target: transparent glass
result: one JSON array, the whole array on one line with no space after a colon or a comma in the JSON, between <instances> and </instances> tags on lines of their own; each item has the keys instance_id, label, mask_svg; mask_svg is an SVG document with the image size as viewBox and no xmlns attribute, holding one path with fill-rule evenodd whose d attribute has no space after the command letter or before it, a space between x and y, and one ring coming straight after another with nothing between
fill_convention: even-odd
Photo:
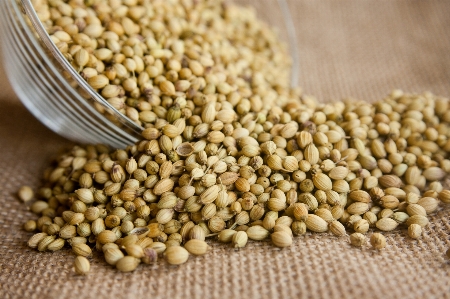
<instances>
[{"instance_id":1,"label":"transparent glass","mask_svg":"<svg viewBox=\"0 0 450 299\"><path fill-rule=\"evenodd\" d=\"M143 128L132 121L109 104L102 96L89 86L83 78L71 66L53 43L41 23L29 0L0 0L0 16L1 42L5 71L14 90L22 102L33 115L53 131L71 140L84 143L100 143L107 144L116 148L122 148L137 141ZM292 77L291 84L297 84L297 77L298 67L296 51L295 32L286 2L282 0L244 1L240 0L236 3L255 5L256 11L261 12L261 6L271 5L263 11L277 12L270 15L261 15L261 18L276 26L282 39L289 43L293 60Z\"/></svg>"}]
</instances>

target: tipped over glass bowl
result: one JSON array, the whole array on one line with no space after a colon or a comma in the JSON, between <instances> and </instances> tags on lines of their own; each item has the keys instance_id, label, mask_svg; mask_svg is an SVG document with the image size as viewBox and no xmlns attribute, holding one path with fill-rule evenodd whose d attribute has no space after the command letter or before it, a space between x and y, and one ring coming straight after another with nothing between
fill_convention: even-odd
<instances>
[{"instance_id":1,"label":"tipped over glass bowl","mask_svg":"<svg viewBox=\"0 0 450 299\"><path fill-rule=\"evenodd\" d=\"M3 64L10 82L16 94L29 111L44 124L53 131L64 137L77 142L95 144L102 143L117 148L123 148L137 141L144 128L116 109L100 94L94 90L64 56L53 42L40 20L30 0L2 0L0 4L1 45L3 54ZM297 84L298 63L294 29L288 6L285 0L266 0L262 1L232 1L241 5L257 4L258 17L276 28L281 40L288 42L293 62L291 73L291 85Z\"/></svg>"}]
</instances>

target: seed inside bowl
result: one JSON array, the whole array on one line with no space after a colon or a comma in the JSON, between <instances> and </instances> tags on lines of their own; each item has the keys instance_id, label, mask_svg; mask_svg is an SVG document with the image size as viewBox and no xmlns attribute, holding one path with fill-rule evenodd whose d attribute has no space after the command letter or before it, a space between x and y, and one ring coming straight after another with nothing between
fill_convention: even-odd
<instances>
[{"instance_id":1,"label":"seed inside bowl","mask_svg":"<svg viewBox=\"0 0 450 299\"><path fill-rule=\"evenodd\" d=\"M258 19L254 9L235 5L227 1L174 1L66 1L60 0L54 1L33 1L35 10L50 37L74 68L107 102L134 122L146 128L174 122L178 118L187 118L198 113L206 102L222 103L219 111L225 124L234 121L236 112L226 118L226 110L231 109L242 115L251 112L256 113L292 98L289 83L291 61L285 44L281 42L270 27Z\"/></svg>"}]
</instances>

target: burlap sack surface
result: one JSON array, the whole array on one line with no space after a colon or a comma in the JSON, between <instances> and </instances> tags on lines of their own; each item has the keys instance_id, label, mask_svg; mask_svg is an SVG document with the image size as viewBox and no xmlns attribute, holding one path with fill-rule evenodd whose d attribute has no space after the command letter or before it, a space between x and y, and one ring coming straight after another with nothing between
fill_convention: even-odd
<instances>
[{"instance_id":1,"label":"burlap sack surface","mask_svg":"<svg viewBox=\"0 0 450 299\"><path fill-rule=\"evenodd\" d=\"M450 298L450 263L444 253L450 246L450 234L449 208L444 208L434 215L422 238L418 241L407 238L405 229L386 234L388 245L386 249L378 252L366 247L362 249L351 248L346 238L337 238L328 234L309 234L295 239L293 246L282 250L273 247L267 242L252 242L244 249L238 251L212 241L212 251L204 257L193 257L184 265L177 267L169 266L163 260L152 266L140 266L134 273L122 274L106 264L101 256L96 253L91 259L92 272L86 277L75 276L72 267L74 256L67 250L55 253L39 253L26 247L26 241L31 235L20 228L28 218L37 218L16 197L15 192L23 183L37 188L43 170L60 149L73 144L52 133L28 113L11 90L4 76L4 71L0 71L0 298L264 298ZM395 87L416 93L428 90L443 96L450 96L450 1L332 1L292 1L288 2L296 25L299 48L300 82L306 93L315 95L325 102L350 97L372 101L382 98Z\"/></svg>"}]
</instances>

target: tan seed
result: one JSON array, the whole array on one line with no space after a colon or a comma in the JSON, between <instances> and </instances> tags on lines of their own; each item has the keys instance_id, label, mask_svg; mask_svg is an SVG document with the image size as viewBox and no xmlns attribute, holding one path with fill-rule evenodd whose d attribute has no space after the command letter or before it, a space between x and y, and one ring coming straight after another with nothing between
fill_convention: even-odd
<instances>
[{"instance_id":1,"label":"tan seed","mask_svg":"<svg viewBox=\"0 0 450 299\"><path fill-rule=\"evenodd\" d=\"M308 207L306 204L302 203L294 203L293 208L293 214L296 219L301 221L305 221L308 215Z\"/></svg>"},{"instance_id":2,"label":"tan seed","mask_svg":"<svg viewBox=\"0 0 450 299\"><path fill-rule=\"evenodd\" d=\"M226 243L232 242L232 240L233 236L237 233L235 232L237 231L229 229L225 229L218 234L218 238L219 242Z\"/></svg>"},{"instance_id":3,"label":"tan seed","mask_svg":"<svg viewBox=\"0 0 450 299\"><path fill-rule=\"evenodd\" d=\"M313 175L313 182L315 187L320 190L327 191L332 189L332 184L331 180L326 174L322 173L317 173L319 174Z\"/></svg>"},{"instance_id":4,"label":"tan seed","mask_svg":"<svg viewBox=\"0 0 450 299\"><path fill-rule=\"evenodd\" d=\"M220 188L218 185L213 185L207 189L200 195L199 200L202 204L208 204L213 202L217 199Z\"/></svg>"},{"instance_id":5,"label":"tan seed","mask_svg":"<svg viewBox=\"0 0 450 299\"><path fill-rule=\"evenodd\" d=\"M164 193L172 190L174 186L174 184L173 180L169 179L168 177L157 182L153 190L153 193L156 195L160 195Z\"/></svg>"},{"instance_id":6,"label":"tan seed","mask_svg":"<svg viewBox=\"0 0 450 299\"><path fill-rule=\"evenodd\" d=\"M406 225L408 225L409 226L413 224L417 224L421 226L422 227L424 227L428 225L429 221L427 217L422 215L414 215L410 217L409 217L407 221L406 220Z\"/></svg>"},{"instance_id":7,"label":"tan seed","mask_svg":"<svg viewBox=\"0 0 450 299\"><path fill-rule=\"evenodd\" d=\"M326 232L328 229L328 223L324 220L318 216L313 214L309 214L307 217L307 219L305 221L306 227L310 230L314 232Z\"/></svg>"},{"instance_id":8,"label":"tan seed","mask_svg":"<svg viewBox=\"0 0 450 299\"><path fill-rule=\"evenodd\" d=\"M372 202L371 196L366 191L362 190L353 190L355 191L351 191L349 195L349 198L355 201L360 202L367 203Z\"/></svg>"},{"instance_id":9,"label":"tan seed","mask_svg":"<svg viewBox=\"0 0 450 299\"><path fill-rule=\"evenodd\" d=\"M363 234L359 233L354 233L350 235L350 241L351 245L356 246L354 247L359 247L363 246L366 242L366 238Z\"/></svg>"},{"instance_id":10,"label":"tan seed","mask_svg":"<svg viewBox=\"0 0 450 299\"><path fill-rule=\"evenodd\" d=\"M37 248L39 243L46 237L49 236L45 233L43 233L42 232L34 235L28 240L27 245L31 248Z\"/></svg>"},{"instance_id":11,"label":"tan seed","mask_svg":"<svg viewBox=\"0 0 450 299\"><path fill-rule=\"evenodd\" d=\"M361 220L356 221L353 226L354 230L359 233L363 233L363 234L367 232L370 226L368 221L364 219L359 219Z\"/></svg>"},{"instance_id":12,"label":"tan seed","mask_svg":"<svg viewBox=\"0 0 450 299\"><path fill-rule=\"evenodd\" d=\"M180 188L177 194L180 199L185 200L193 196L194 196L195 192L195 187L191 186L184 186Z\"/></svg>"},{"instance_id":13,"label":"tan seed","mask_svg":"<svg viewBox=\"0 0 450 299\"><path fill-rule=\"evenodd\" d=\"M49 245L55 240L55 236L46 236L40 241L37 247L38 251L46 251Z\"/></svg>"},{"instance_id":14,"label":"tan seed","mask_svg":"<svg viewBox=\"0 0 450 299\"><path fill-rule=\"evenodd\" d=\"M376 227L381 230L384 231L391 231L395 229L399 224L398 222L390 218L382 218L376 222Z\"/></svg>"},{"instance_id":15,"label":"tan seed","mask_svg":"<svg viewBox=\"0 0 450 299\"><path fill-rule=\"evenodd\" d=\"M92 254L92 250L91 249L88 245L84 244L75 244L73 245L72 246L72 251L78 256L88 257L89 256Z\"/></svg>"},{"instance_id":16,"label":"tan seed","mask_svg":"<svg viewBox=\"0 0 450 299\"><path fill-rule=\"evenodd\" d=\"M188 142L184 142L186 143L181 143L176 149L177 154L182 157L187 157L191 155L194 151L194 148L192 144Z\"/></svg>"},{"instance_id":17,"label":"tan seed","mask_svg":"<svg viewBox=\"0 0 450 299\"><path fill-rule=\"evenodd\" d=\"M320 208L314 211L315 216L316 215L323 219L327 222L329 223L334 221L335 220L331 212L331 211L326 208Z\"/></svg>"},{"instance_id":18,"label":"tan seed","mask_svg":"<svg viewBox=\"0 0 450 299\"><path fill-rule=\"evenodd\" d=\"M241 248L245 247L248 241L248 236L246 232L244 231L238 231L233 234L231 239L232 243L232 246L235 248Z\"/></svg>"},{"instance_id":19,"label":"tan seed","mask_svg":"<svg viewBox=\"0 0 450 299\"><path fill-rule=\"evenodd\" d=\"M302 221L294 221L291 226L292 231L295 236L296 234L296 236L305 234L307 229L306 224Z\"/></svg>"},{"instance_id":20,"label":"tan seed","mask_svg":"<svg viewBox=\"0 0 450 299\"><path fill-rule=\"evenodd\" d=\"M341 222L337 221L331 221L329 225L329 230L335 235L339 237L344 236L346 235L346 231L344 226Z\"/></svg>"},{"instance_id":21,"label":"tan seed","mask_svg":"<svg viewBox=\"0 0 450 299\"><path fill-rule=\"evenodd\" d=\"M59 236L64 239L69 239L75 237L77 234L76 227L72 225L69 225L62 227L59 232Z\"/></svg>"},{"instance_id":22,"label":"tan seed","mask_svg":"<svg viewBox=\"0 0 450 299\"><path fill-rule=\"evenodd\" d=\"M248 238L253 240L260 241L266 239L269 235L269 231L267 230L263 227L259 225L255 225L248 228L248 229L246 232L248 236Z\"/></svg>"},{"instance_id":23,"label":"tan seed","mask_svg":"<svg viewBox=\"0 0 450 299\"><path fill-rule=\"evenodd\" d=\"M222 231L224 229L225 229L226 224L224 220L218 216L216 215L217 216L213 216L208 222L208 228L214 233Z\"/></svg>"},{"instance_id":24,"label":"tan seed","mask_svg":"<svg viewBox=\"0 0 450 299\"><path fill-rule=\"evenodd\" d=\"M346 210L346 211L351 214L354 215L361 215L368 211L369 210L369 206L367 203L359 202L355 202L348 206Z\"/></svg>"},{"instance_id":25,"label":"tan seed","mask_svg":"<svg viewBox=\"0 0 450 299\"><path fill-rule=\"evenodd\" d=\"M338 166L331 169L331 170L328 174L329 177L334 180L341 180L348 176L349 171L348 168L347 168L343 166Z\"/></svg>"},{"instance_id":26,"label":"tan seed","mask_svg":"<svg viewBox=\"0 0 450 299\"><path fill-rule=\"evenodd\" d=\"M308 144L310 145L307 145L304 151L304 156L305 160L309 162L312 165L314 165L318 163L319 159L319 151L317 147L313 144Z\"/></svg>"},{"instance_id":27,"label":"tan seed","mask_svg":"<svg viewBox=\"0 0 450 299\"><path fill-rule=\"evenodd\" d=\"M430 214L434 212L438 207L439 201L436 199L432 197L423 197L416 203L421 206L425 209L425 210L427 214Z\"/></svg>"},{"instance_id":28,"label":"tan seed","mask_svg":"<svg viewBox=\"0 0 450 299\"><path fill-rule=\"evenodd\" d=\"M139 259L132 256L124 256L124 257L117 261L116 265L115 265L118 270L122 272L130 272L134 271L137 267L139 265L140 261Z\"/></svg>"},{"instance_id":29,"label":"tan seed","mask_svg":"<svg viewBox=\"0 0 450 299\"><path fill-rule=\"evenodd\" d=\"M28 220L23 226L24 230L28 232L32 232L35 231L37 226L36 221L32 220Z\"/></svg>"},{"instance_id":30,"label":"tan seed","mask_svg":"<svg viewBox=\"0 0 450 299\"><path fill-rule=\"evenodd\" d=\"M88 260L85 257L81 256L77 256L75 259L74 263L74 267L76 274L81 275L87 275L90 270L90 264Z\"/></svg>"},{"instance_id":31,"label":"tan seed","mask_svg":"<svg viewBox=\"0 0 450 299\"><path fill-rule=\"evenodd\" d=\"M416 239L418 239L422 234L422 226L418 225L420 224L412 223L408 228L408 234L411 238Z\"/></svg>"},{"instance_id":32,"label":"tan seed","mask_svg":"<svg viewBox=\"0 0 450 299\"><path fill-rule=\"evenodd\" d=\"M422 174L428 181L439 181L443 179L446 175L445 171L438 167L430 167L426 169L425 169Z\"/></svg>"},{"instance_id":33,"label":"tan seed","mask_svg":"<svg viewBox=\"0 0 450 299\"><path fill-rule=\"evenodd\" d=\"M202 255L206 253L208 251L209 247L207 243L205 241L196 239L192 239L187 242L186 242L184 246L186 250L190 253L194 255Z\"/></svg>"},{"instance_id":34,"label":"tan seed","mask_svg":"<svg viewBox=\"0 0 450 299\"><path fill-rule=\"evenodd\" d=\"M394 196L390 195L385 195L380 199L380 203L384 208L393 209L397 208L399 205L399 199Z\"/></svg>"},{"instance_id":35,"label":"tan seed","mask_svg":"<svg viewBox=\"0 0 450 299\"><path fill-rule=\"evenodd\" d=\"M130 244L126 246L125 245L125 249L128 255L140 259L138 258L142 258L144 256L144 252L142 247L140 245L136 244Z\"/></svg>"},{"instance_id":36,"label":"tan seed","mask_svg":"<svg viewBox=\"0 0 450 299\"><path fill-rule=\"evenodd\" d=\"M142 258L142 262L144 262L146 264L152 264L157 262L158 258L158 254L154 249L150 248L145 248L144 251L144 257Z\"/></svg>"},{"instance_id":37,"label":"tan seed","mask_svg":"<svg viewBox=\"0 0 450 299\"><path fill-rule=\"evenodd\" d=\"M418 204L409 204L406 208L407 214L408 212L409 216L418 215L426 216L427 214L425 208Z\"/></svg>"},{"instance_id":38,"label":"tan seed","mask_svg":"<svg viewBox=\"0 0 450 299\"><path fill-rule=\"evenodd\" d=\"M370 239L370 242L373 248L378 249L382 249L386 247L386 239L382 234L378 233L373 233Z\"/></svg>"},{"instance_id":39,"label":"tan seed","mask_svg":"<svg viewBox=\"0 0 450 299\"><path fill-rule=\"evenodd\" d=\"M167 262L172 265L179 265L184 263L188 260L189 254L189 252L184 248L180 246L172 246L168 248L167 249L164 255Z\"/></svg>"},{"instance_id":40,"label":"tan seed","mask_svg":"<svg viewBox=\"0 0 450 299\"><path fill-rule=\"evenodd\" d=\"M32 189L28 186L21 186L18 192L18 196L23 202L27 202L33 199L34 195L34 193Z\"/></svg>"},{"instance_id":41,"label":"tan seed","mask_svg":"<svg viewBox=\"0 0 450 299\"><path fill-rule=\"evenodd\" d=\"M99 244L113 243L117 240L117 236L113 231L109 230L104 230L98 234L97 237L97 241L101 243Z\"/></svg>"},{"instance_id":42,"label":"tan seed","mask_svg":"<svg viewBox=\"0 0 450 299\"><path fill-rule=\"evenodd\" d=\"M60 238L58 238L48 245L47 250L52 251L57 251L63 248L65 244L65 240Z\"/></svg>"},{"instance_id":43,"label":"tan seed","mask_svg":"<svg viewBox=\"0 0 450 299\"><path fill-rule=\"evenodd\" d=\"M403 182L402 181L398 176L392 175L382 175L378 180L380 185L385 188L393 187L400 188L403 186Z\"/></svg>"},{"instance_id":44,"label":"tan seed","mask_svg":"<svg viewBox=\"0 0 450 299\"><path fill-rule=\"evenodd\" d=\"M292 239L292 235L289 234L285 231L279 231L272 233L271 236L272 243L276 246L282 248L292 245L293 240Z\"/></svg>"},{"instance_id":45,"label":"tan seed","mask_svg":"<svg viewBox=\"0 0 450 299\"><path fill-rule=\"evenodd\" d=\"M226 185L226 186L231 185L236 182L236 181L239 177L239 175L238 173L230 172L226 172L220 175L218 180L221 184Z\"/></svg>"},{"instance_id":46,"label":"tan seed","mask_svg":"<svg viewBox=\"0 0 450 299\"><path fill-rule=\"evenodd\" d=\"M439 193L438 197L442 202L446 203L450 203L450 190L443 190Z\"/></svg>"},{"instance_id":47,"label":"tan seed","mask_svg":"<svg viewBox=\"0 0 450 299\"><path fill-rule=\"evenodd\" d=\"M124 255L120 249L116 248L109 248L111 249L106 249L104 252L104 256L107 263L114 266L116 265L118 261L124 257Z\"/></svg>"},{"instance_id":48,"label":"tan seed","mask_svg":"<svg viewBox=\"0 0 450 299\"><path fill-rule=\"evenodd\" d=\"M164 243L160 242L153 242L146 248L151 248L155 250L158 254L161 254L166 251L167 247Z\"/></svg>"}]
</instances>

